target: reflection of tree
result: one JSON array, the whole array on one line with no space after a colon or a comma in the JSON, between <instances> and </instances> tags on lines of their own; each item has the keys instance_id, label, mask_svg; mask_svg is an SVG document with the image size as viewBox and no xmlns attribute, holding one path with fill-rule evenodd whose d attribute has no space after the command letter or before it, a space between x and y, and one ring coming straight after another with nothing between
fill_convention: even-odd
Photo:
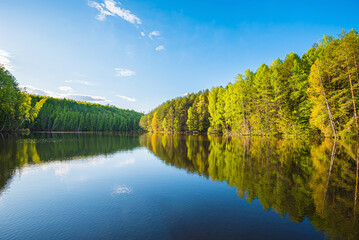
<instances>
[{"instance_id":1,"label":"reflection of tree","mask_svg":"<svg viewBox=\"0 0 359 240\"><path fill-rule=\"evenodd\" d=\"M356 213L357 201L358 191L358 187L359 171L359 151L357 151L356 168L356 180L355 189L354 206L354 218L356 217Z\"/></svg>"},{"instance_id":2,"label":"reflection of tree","mask_svg":"<svg viewBox=\"0 0 359 240\"><path fill-rule=\"evenodd\" d=\"M7 136L0 138L0 193L11 178L17 169L19 169L28 164L39 164L54 160L65 160L82 158L90 156L113 154L118 151L131 150L139 146L138 137L117 135L95 134L37 134L24 137Z\"/></svg>"},{"instance_id":3,"label":"reflection of tree","mask_svg":"<svg viewBox=\"0 0 359 240\"><path fill-rule=\"evenodd\" d=\"M327 232L329 236L334 238L359 239L359 226L355 212L358 212L357 195L358 175L358 144L328 139L322 141L318 140L300 139L248 138L224 139L220 137L191 136L143 135L140 139L140 143L152 151L166 163L206 177L216 181L223 181L236 188L239 197L245 197L248 202L258 199L265 210L272 209L281 216L288 215L292 221L300 223L307 217L318 230Z\"/></svg>"}]
</instances>

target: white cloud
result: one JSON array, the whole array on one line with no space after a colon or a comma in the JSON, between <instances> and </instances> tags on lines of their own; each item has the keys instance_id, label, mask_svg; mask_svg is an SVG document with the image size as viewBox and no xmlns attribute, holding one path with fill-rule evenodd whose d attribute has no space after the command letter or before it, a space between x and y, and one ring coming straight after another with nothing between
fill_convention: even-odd
<instances>
[{"instance_id":1,"label":"white cloud","mask_svg":"<svg viewBox=\"0 0 359 240\"><path fill-rule=\"evenodd\" d=\"M81 84L89 86L93 86L95 84L87 81L80 80L77 80L76 82Z\"/></svg>"},{"instance_id":2,"label":"white cloud","mask_svg":"<svg viewBox=\"0 0 359 240\"><path fill-rule=\"evenodd\" d=\"M134 102L138 101L137 100L137 99L125 96L120 95L116 95L116 96L121 98L127 101Z\"/></svg>"},{"instance_id":3,"label":"white cloud","mask_svg":"<svg viewBox=\"0 0 359 240\"><path fill-rule=\"evenodd\" d=\"M120 7L116 6L118 4L113 0L104 0L101 4L97 2L88 0L88 4L89 6L95 8L100 12L97 16L96 18L101 21L105 20L107 15L108 16L118 16L127 21L133 24L141 24L141 20L130 11Z\"/></svg>"},{"instance_id":4,"label":"white cloud","mask_svg":"<svg viewBox=\"0 0 359 240\"><path fill-rule=\"evenodd\" d=\"M45 90L33 87L34 86L26 85L19 85L20 89L30 94L33 94L42 96L46 96L59 97L58 95L50 91Z\"/></svg>"},{"instance_id":5,"label":"white cloud","mask_svg":"<svg viewBox=\"0 0 359 240\"><path fill-rule=\"evenodd\" d=\"M92 1L88 1L88 6L95 8L99 11L100 11L100 14L96 16L97 19L101 21L105 20L107 15L109 15L113 16L110 12L104 9L103 6L102 7L99 3Z\"/></svg>"},{"instance_id":6,"label":"white cloud","mask_svg":"<svg viewBox=\"0 0 359 240\"><path fill-rule=\"evenodd\" d=\"M162 45L160 45L154 49L157 51L160 51L165 49L166 48Z\"/></svg>"},{"instance_id":7,"label":"white cloud","mask_svg":"<svg viewBox=\"0 0 359 240\"><path fill-rule=\"evenodd\" d=\"M106 104L111 102L112 101L108 100L104 97L100 96L96 96L84 94L61 94L62 98L66 98L75 100L80 101L90 102L102 104Z\"/></svg>"},{"instance_id":8,"label":"white cloud","mask_svg":"<svg viewBox=\"0 0 359 240\"><path fill-rule=\"evenodd\" d=\"M136 74L137 73L133 71L128 69L120 68L115 68L116 73L115 74L116 76L121 77L127 77L132 76Z\"/></svg>"},{"instance_id":9,"label":"white cloud","mask_svg":"<svg viewBox=\"0 0 359 240\"><path fill-rule=\"evenodd\" d=\"M59 90L67 92L73 92L74 91L71 87L67 86L61 86L60 85Z\"/></svg>"},{"instance_id":10,"label":"white cloud","mask_svg":"<svg viewBox=\"0 0 359 240\"><path fill-rule=\"evenodd\" d=\"M30 94L53 97L56 98L63 98L75 100L95 103L102 104L107 104L111 102L112 101L108 100L104 97L100 96L96 96L84 94L64 93L58 93L41 89L28 85L21 85L20 88Z\"/></svg>"},{"instance_id":11,"label":"white cloud","mask_svg":"<svg viewBox=\"0 0 359 240\"><path fill-rule=\"evenodd\" d=\"M10 58L11 58L11 54L4 50L1 50L0 48L0 64L4 66L6 70L11 71L15 70L14 69L14 66L12 64Z\"/></svg>"},{"instance_id":12,"label":"white cloud","mask_svg":"<svg viewBox=\"0 0 359 240\"><path fill-rule=\"evenodd\" d=\"M135 159L131 158L132 159L128 159L123 161L118 162L115 166L120 168L123 167L130 165L135 163Z\"/></svg>"},{"instance_id":13,"label":"white cloud","mask_svg":"<svg viewBox=\"0 0 359 240\"><path fill-rule=\"evenodd\" d=\"M142 32L140 33L143 38L145 35L145 34L146 33Z\"/></svg>"},{"instance_id":14,"label":"white cloud","mask_svg":"<svg viewBox=\"0 0 359 240\"><path fill-rule=\"evenodd\" d=\"M63 82L67 83L71 83L75 82L81 84L89 86L93 86L95 85L94 83L82 80L66 80Z\"/></svg>"},{"instance_id":15,"label":"white cloud","mask_svg":"<svg viewBox=\"0 0 359 240\"><path fill-rule=\"evenodd\" d=\"M152 36L160 36L160 32L158 31L151 31L153 32L149 33L149 38L152 39L153 39Z\"/></svg>"}]
</instances>

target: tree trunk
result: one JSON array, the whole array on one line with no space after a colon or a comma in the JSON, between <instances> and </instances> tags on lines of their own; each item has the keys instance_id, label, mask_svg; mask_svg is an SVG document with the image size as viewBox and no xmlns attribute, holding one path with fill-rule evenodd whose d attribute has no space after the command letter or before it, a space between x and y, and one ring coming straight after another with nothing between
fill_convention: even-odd
<instances>
[{"instance_id":1,"label":"tree trunk","mask_svg":"<svg viewBox=\"0 0 359 240\"><path fill-rule=\"evenodd\" d=\"M334 135L335 138L337 138L337 133L334 120L333 119L328 100L326 96L325 90L323 85L320 73L317 63L315 63L317 69L320 82L321 87L322 89L322 93L324 97L326 102L326 106L330 120L332 128Z\"/></svg>"},{"instance_id":2,"label":"tree trunk","mask_svg":"<svg viewBox=\"0 0 359 240\"><path fill-rule=\"evenodd\" d=\"M243 133L245 133L247 128L246 120L245 115L245 111L243 101L244 101L244 97L242 96L240 97L242 98L241 101L242 112L243 126Z\"/></svg>"},{"instance_id":3,"label":"tree trunk","mask_svg":"<svg viewBox=\"0 0 359 240\"><path fill-rule=\"evenodd\" d=\"M346 57L347 66L349 79L351 91L353 106L354 110L354 114L356 126L356 131L358 135L358 127L357 112L356 108L354 92L353 88L352 81L351 77L349 64L348 57Z\"/></svg>"},{"instance_id":4,"label":"tree trunk","mask_svg":"<svg viewBox=\"0 0 359 240\"><path fill-rule=\"evenodd\" d=\"M357 83L359 83L359 71L356 59L356 57L354 54L354 61L356 69L356 73Z\"/></svg>"},{"instance_id":5,"label":"tree trunk","mask_svg":"<svg viewBox=\"0 0 359 240\"><path fill-rule=\"evenodd\" d=\"M6 120L7 122L8 115L6 115L6 116L3 127L2 128L0 131L1 133L3 131L6 125Z\"/></svg>"}]
</instances>

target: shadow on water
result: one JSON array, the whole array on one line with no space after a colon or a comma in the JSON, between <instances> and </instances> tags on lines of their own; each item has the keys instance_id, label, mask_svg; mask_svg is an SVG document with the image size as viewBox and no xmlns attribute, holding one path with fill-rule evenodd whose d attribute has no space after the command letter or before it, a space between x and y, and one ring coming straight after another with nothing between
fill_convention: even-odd
<instances>
[{"instance_id":1,"label":"shadow on water","mask_svg":"<svg viewBox=\"0 0 359 240\"><path fill-rule=\"evenodd\" d=\"M190 173L197 174L216 181L226 182L230 186L234 187L239 197L244 198L249 202L258 199L265 210L272 210L281 216L289 216L292 222L301 223L307 218L316 229L323 232L330 238L359 239L358 199L358 178L359 158L358 143L347 141L334 141L330 139L288 139L266 138L244 138L228 139L220 137L194 136L176 136L149 134L140 137L140 144L146 147L167 164L185 170Z\"/></svg>"}]
</instances>

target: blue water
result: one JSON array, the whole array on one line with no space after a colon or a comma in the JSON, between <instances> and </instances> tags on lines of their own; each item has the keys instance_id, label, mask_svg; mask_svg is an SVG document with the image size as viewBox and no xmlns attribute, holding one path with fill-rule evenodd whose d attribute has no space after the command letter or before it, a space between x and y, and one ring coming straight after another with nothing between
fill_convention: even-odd
<instances>
[{"instance_id":1,"label":"blue water","mask_svg":"<svg viewBox=\"0 0 359 240\"><path fill-rule=\"evenodd\" d=\"M240 198L236 193L236 189L225 182L214 181L209 177L201 176L166 164L151 151L144 147L138 146L132 149L120 150L105 154L99 153L93 156L72 157L59 160L54 159L40 163L26 163L13 169L13 174L7 181L0 195L0 239L323 239L325 235L313 227L308 219L300 223L291 222L289 216L281 216L272 209L265 210L258 199L247 201L246 197ZM38 143L38 155L41 148Z\"/></svg>"}]
</instances>

